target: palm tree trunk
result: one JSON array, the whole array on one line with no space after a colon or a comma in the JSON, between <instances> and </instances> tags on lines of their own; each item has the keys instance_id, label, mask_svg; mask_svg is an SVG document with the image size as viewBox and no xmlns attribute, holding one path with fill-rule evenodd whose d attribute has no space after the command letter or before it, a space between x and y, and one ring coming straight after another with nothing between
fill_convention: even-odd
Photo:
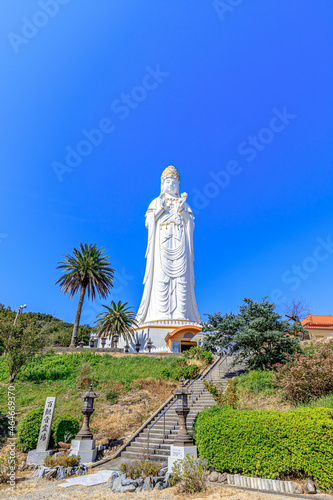
<instances>
[{"instance_id":1,"label":"palm tree trunk","mask_svg":"<svg viewBox=\"0 0 333 500\"><path fill-rule=\"evenodd\" d=\"M86 288L85 286L81 286L80 295L74 324L72 336L70 347L76 347L78 331L80 320L82 309L85 294Z\"/></svg>"}]
</instances>

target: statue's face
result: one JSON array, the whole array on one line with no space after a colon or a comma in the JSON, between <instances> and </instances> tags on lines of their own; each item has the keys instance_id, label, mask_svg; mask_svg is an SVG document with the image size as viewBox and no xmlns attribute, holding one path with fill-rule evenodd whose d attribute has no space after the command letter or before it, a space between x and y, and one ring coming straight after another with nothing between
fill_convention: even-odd
<instances>
[{"instance_id":1,"label":"statue's face","mask_svg":"<svg viewBox=\"0 0 333 500\"><path fill-rule=\"evenodd\" d=\"M177 195L179 190L179 185L178 180L173 177L168 177L164 179L162 186L162 191L167 194L173 195Z\"/></svg>"}]
</instances>

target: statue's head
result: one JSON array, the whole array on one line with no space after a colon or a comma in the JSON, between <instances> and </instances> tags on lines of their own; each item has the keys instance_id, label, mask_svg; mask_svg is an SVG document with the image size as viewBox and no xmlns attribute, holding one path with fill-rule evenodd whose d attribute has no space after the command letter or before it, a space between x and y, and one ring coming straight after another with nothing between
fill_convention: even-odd
<instances>
[{"instance_id":1,"label":"statue's head","mask_svg":"<svg viewBox=\"0 0 333 500\"><path fill-rule=\"evenodd\" d=\"M179 173L175 167L173 166L168 166L163 172L161 176L161 192L166 194L175 195L179 195L179 184L180 178Z\"/></svg>"}]
</instances>

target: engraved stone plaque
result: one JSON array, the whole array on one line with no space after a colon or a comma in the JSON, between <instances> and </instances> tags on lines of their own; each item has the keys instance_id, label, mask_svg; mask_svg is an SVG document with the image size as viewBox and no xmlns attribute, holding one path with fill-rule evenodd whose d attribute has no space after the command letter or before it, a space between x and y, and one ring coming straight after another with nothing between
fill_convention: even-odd
<instances>
[{"instance_id":1,"label":"engraved stone plaque","mask_svg":"<svg viewBox=\"0 0 333 500\"><path fill-rule=\"evenodd\" d=\"M54 410L55 407L56 397L47 397L44 410L38 441L36 449L38 451L44 451L48 450L49 443L51 432L51 427Z\"/></svg>"}]
</instances>

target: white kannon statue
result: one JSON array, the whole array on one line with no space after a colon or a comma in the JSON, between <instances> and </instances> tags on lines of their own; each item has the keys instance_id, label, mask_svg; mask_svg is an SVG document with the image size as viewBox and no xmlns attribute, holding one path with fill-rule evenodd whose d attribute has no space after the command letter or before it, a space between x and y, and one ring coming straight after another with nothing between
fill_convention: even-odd
<instances>
[{"instance_id":1,"label":"white kannon statue","mask_svg":"<svg viewBox=\"0 0 333 500\"><path fill-rule=\"evenodd\" d=\"M144 281L144 292L137 316L137 320L140 325L159 320L187 320L191 322L199 322L200 318L194 293L193 244L194 216L192 210L186 202L187 194L183 192L179 198L179 174L175 167L169 166L163 172L161 178L161 195L151 202L146 214L146 226L148 230L148 244L146 254L147 263Z\"/></svg>"}]
</instances>

